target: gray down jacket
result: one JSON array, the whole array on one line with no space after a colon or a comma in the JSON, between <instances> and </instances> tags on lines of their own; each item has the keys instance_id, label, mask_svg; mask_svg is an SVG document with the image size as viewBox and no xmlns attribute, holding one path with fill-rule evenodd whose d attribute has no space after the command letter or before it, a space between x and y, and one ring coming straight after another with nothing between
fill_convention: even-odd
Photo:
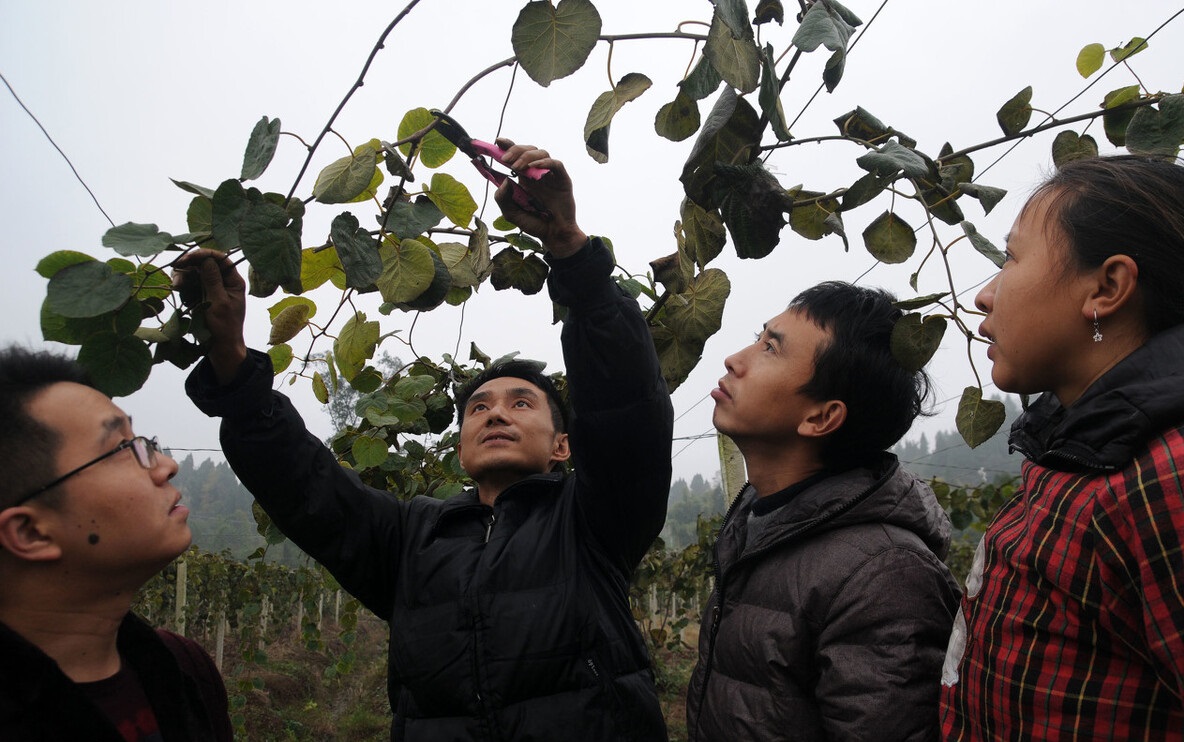
<instances>
[{"instance_id":1,"label":"gray down jacket","mask_svg":"<svg viewBox=\"0 0 1184 742\"><path fill-rule=\"evenodd\" d=\"M814 478L769 497L760 505L752 487L747 485L726 517L715 548L716 586L704 615L699 642L700 656L688 690L689 738L698 742L744 740L873 740L877 742L936 739L940 670L960 591L944 563L952 527L931 490L902 469L894 456L887 454L871 466ZM762 517L762 529L749 539L750 513L783 502Z\"/></svg>"}]
</instances>

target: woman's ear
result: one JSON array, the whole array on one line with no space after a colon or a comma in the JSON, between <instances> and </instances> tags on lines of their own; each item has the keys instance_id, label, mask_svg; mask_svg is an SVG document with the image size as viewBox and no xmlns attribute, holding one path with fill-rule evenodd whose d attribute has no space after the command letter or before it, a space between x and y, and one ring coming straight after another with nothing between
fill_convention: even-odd
<instances>
[{"instance_id":1,"label":"woman's ear","mask_svg":"<svg viewBox=\"0 0 1184 742\"><path fill-rule=\"evenodd\" d=\"M1134 259L1125 254L1117 254L1106 259L1103 264L1091 272L1095 279L1083 310L1085 318L1092 321L1095 310L1099 318L1108 317L1132 304L1138 290L1138 267Z\"/></svg>"}]
</instances>

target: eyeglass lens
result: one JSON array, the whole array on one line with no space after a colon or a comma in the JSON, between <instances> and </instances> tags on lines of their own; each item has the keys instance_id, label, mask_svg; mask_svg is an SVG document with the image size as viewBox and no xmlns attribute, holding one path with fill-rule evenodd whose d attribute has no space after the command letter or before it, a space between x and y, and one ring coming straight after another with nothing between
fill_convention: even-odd
<instances>
[{"instance_id":1,"label":"eyeglass lens","mask_svg":"<svg viewBox=\"0 0 1184 742\"><path fill-rule=\"evenodd\" d=\"M157 438L149 439L141 436L133 439L131 445L134 454L141 467L145 469L150 469L154 468L156 461L156 452L160 450Z\"/></svg>"}]
</instances>

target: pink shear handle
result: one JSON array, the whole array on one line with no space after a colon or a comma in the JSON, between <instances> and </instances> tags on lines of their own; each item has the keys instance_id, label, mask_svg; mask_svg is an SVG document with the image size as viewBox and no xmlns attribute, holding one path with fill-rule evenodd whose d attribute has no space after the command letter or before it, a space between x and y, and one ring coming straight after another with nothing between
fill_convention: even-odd
<instances>
[{"instance_id":1,"label":"pink shear handle","mask_svg":"<svg viewBox=\"0 0 1184 742\"><path fill-rule=\"evenodd\" d=\"M506 151L491 143L480 140L472 139L470 145L474 151L492 157L497 164L504 164L501 159L505 156ZM518 177L524 177L534 180L538 180L551 171L545 168L528 167L523 171L514 171Z\"/></svg>"}]
</instances>

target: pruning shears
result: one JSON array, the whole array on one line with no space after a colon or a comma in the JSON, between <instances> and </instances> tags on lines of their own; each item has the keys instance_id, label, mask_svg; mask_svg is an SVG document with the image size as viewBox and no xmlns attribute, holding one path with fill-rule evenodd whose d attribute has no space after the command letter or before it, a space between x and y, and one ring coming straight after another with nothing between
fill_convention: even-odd
<instances>
[{"instance_id":1,"label":"pruning shears","mask_svg":"<svg viewBox=\"0 0 1184 742\"><path fill-rule=\"evenodd\" d=\"M503 182L512 177L527 178L533 180L539 180L551 171L545 168L529 167L522 171L502 172L496 169L484 158L488 156L499 164L507 152L495 144L471 138L455 119L442 111L433 109L430 113L438 120L434 130L457 147L464 154L471 158L471 162L480 174L496 186L500 186ZM550 212L520 186L511 180L511 198L523 209L550 217Z\"/></svg>"}]
</instances>

